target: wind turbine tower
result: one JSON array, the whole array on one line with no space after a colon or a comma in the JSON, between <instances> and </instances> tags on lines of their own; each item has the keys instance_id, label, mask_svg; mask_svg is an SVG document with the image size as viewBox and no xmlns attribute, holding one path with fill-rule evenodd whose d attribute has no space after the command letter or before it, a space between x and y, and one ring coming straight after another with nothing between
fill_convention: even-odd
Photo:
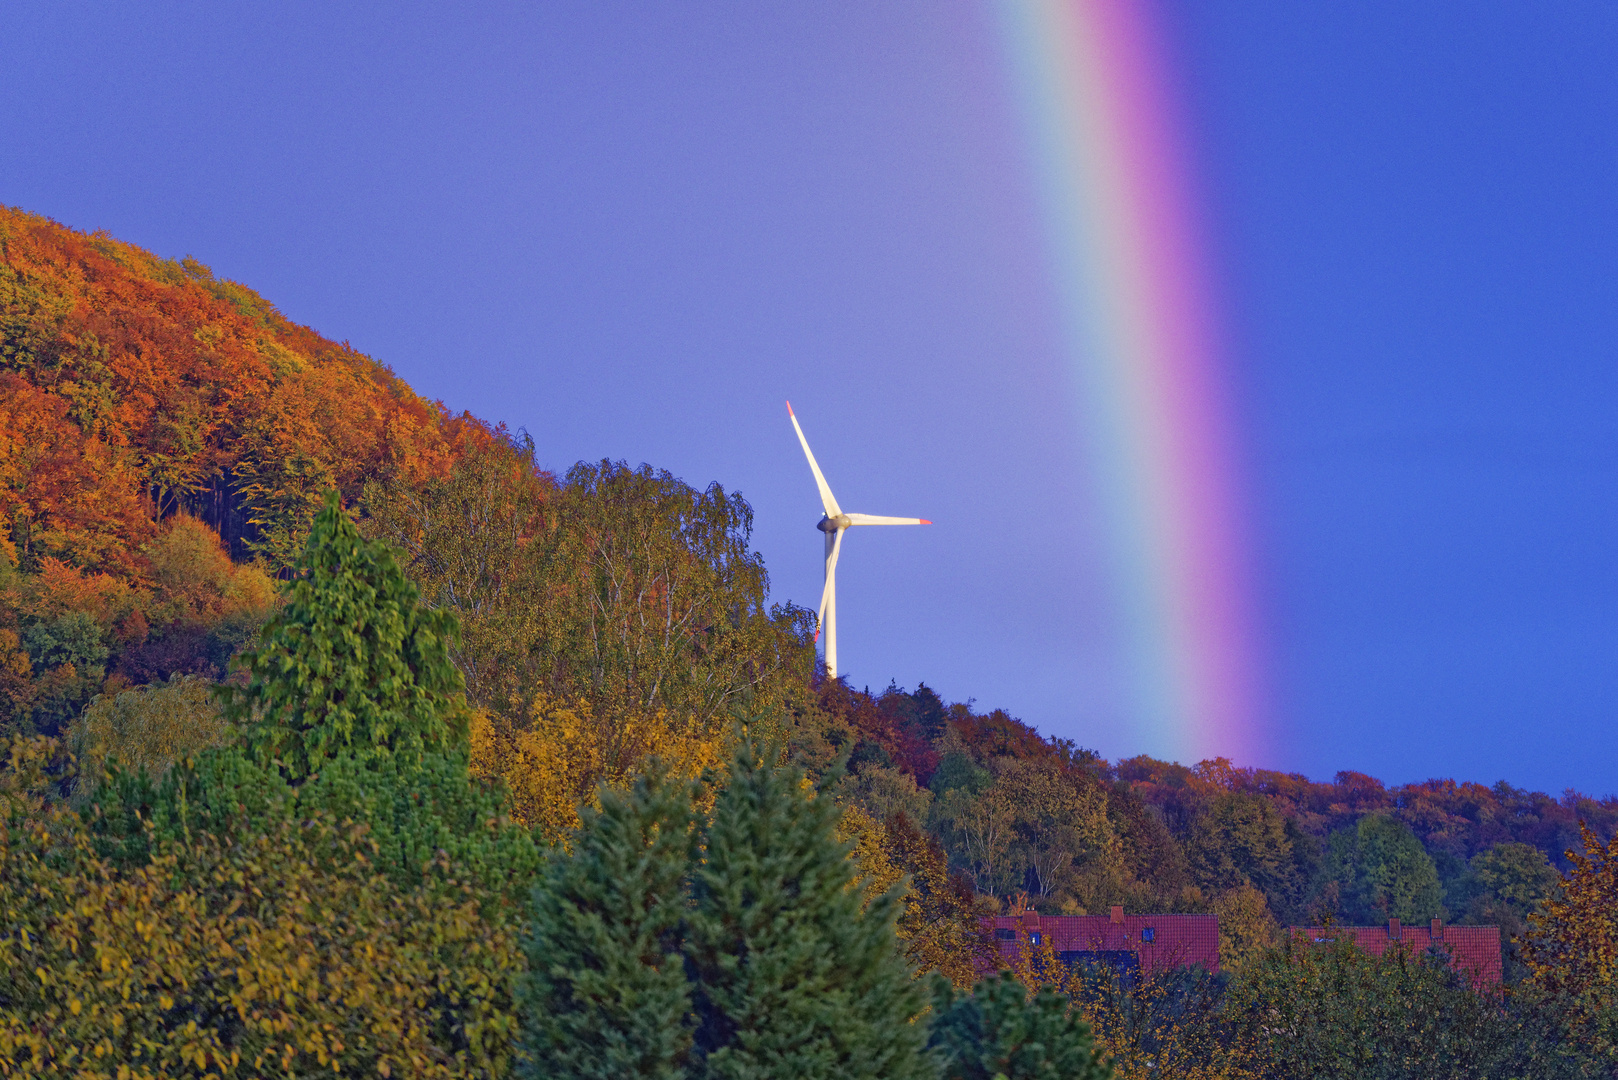
<instances>
[{"instance_id":1,"label":"wind turbine tower","mask_svg":"<svg viewBox=\"0 0 1618 1080\"><path fill-rule=\"evenodd\" d=\"M886 525L928 525L933 523L927 519L880 516L842 512L817 463L789 402L789 415L816 482L825 514L815 527L824 534L825 550L824 587L817 620L816 639L824 630L827 677L835 679L837 675L835 573L844 532L852 526Z\"/></svg>"}]
</instances>

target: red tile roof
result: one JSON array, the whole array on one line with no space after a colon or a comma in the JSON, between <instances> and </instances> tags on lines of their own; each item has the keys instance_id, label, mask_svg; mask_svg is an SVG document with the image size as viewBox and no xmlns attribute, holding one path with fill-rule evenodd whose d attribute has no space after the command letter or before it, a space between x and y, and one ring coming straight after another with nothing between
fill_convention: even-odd
<instances>
[{"instance_id":1,"label":"red tile roof","mask_svg":"<svg viewBox=\"0 0 1618 1080\"><path fill-rule=\"evenodd\" d=\"M1075 953L1100 953L1134 957L1145 972L1200 963L1213 973L1218 971L1219 939L1216 915L1123 914L1121 908L1114 908L1111 916L1042 916L1033 912L984 919L985 928L993 934L1003 963L1011 963L1029 944L1049 944L1060 959L1075 960ZM1030 936L1038 934L1038 943Z\"/></svg>"},{"instance_id":2,"label":"red tile roof","mask_svg":"<svg viewBox=\"0 0 1618 1080\"><path fill-rule=\"evenodd\" d=\"M1433 920L1430 925L1401 926L1399 920L1390 920L1389 924L1374 926L1292 927L1287 932L1308 941L1320 941L1335 937L1347 937L1359 948L1375 956L1382 956L1391 949L1404 948L1414 955L1420 955L1435 945L1449 953L1454 967L1470 976L1476 985L1484 987L1497 986L1502 979L1501 938L1498 926L1446 926L1439 920Z\"/></svg>"}]
</instances>

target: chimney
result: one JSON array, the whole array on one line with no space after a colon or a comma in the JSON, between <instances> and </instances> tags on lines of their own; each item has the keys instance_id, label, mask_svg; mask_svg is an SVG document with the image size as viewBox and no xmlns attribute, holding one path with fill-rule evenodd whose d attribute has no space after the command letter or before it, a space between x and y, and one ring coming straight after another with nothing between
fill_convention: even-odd
<instances>
[{"instance_id":1,"label":"chimney","mask_svg":"<svg viewBox=\"0 0 1618 1080\"><path fill-rule=\"evenodd\" d=\"M1024 910L1021 919L1023 927L1028 930L1037 930L1040 926L1040 917L1036 910L1029 908Z\"/></svg>"},{"instance_id":2,"label":"chimney","mask_svg":"<svg viewBox=\"0 0 1618 1080\"><path fill-rule=\"evenodd\" d=\"M1110 913L1110 921L1114 924L1122 924L1124 920L1124 908L1120 905L1112 905Z\"/></svg>"},{"instance_id":3,"label":"chimney","mask_svg":"<svg viewBox=\"0 0 1618 1080\"><path fill-rule=\"evenodd\" d=\"M1443 940L1443 923L1441 919L1435 918L1431 922L1430 936L1432 942L1438 942Z\"/></svg>"},{"instance_id":4,"label":"chimney","mask_svg":"<svg viewBox=\"0 0 1618 1080\"><path fill-rule=\"evenodd\" d=\"M1400 920L1396 918L1390 918L1388 926L1388 935L1390 940L1401 940L1401 931Z\"/></svg>"}]
</instances>

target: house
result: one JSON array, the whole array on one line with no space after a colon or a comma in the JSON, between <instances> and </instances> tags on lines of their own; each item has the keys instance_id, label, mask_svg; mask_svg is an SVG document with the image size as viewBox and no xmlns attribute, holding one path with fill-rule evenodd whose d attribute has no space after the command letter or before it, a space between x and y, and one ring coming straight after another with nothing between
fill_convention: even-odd
<instances>
[{"instance_id":1,"label":"house","mask_svg":"<svg viewBox=\"0 0 1618 1080\"><path fill-rule=\"evenodd\" d=\"M1288 934L1307 943L1346 938L1363 951L1379 957L1394 949L1401 949L1418 956L1435 946L1449 954L1452 966L1468 975L1477 987L1498 986L1502 979L1501 937L1499 926L1446 926L1436 918L1427 926L1402 926L1399 919L1391 919L1385 926L1288 927Z\"/></svg>"},{"instance_id":2,"label":"house","mask_svg":"<svg viewBox=\"0 0 1618 1080\"><path fill-rule=\"evenodd\" d=\"M984 920L985 929L991 931L1002 964L1012 963L1023 951L1048 945L1062 964L1107 962L1121 973L1143 970L1147 973L1196 964L1216 973L1219 969L1218 919L1213 915L1124 914L1122 906L1113 906L1108 916L1053 916L1025 910Z\"/></svg>"}]
</instances>

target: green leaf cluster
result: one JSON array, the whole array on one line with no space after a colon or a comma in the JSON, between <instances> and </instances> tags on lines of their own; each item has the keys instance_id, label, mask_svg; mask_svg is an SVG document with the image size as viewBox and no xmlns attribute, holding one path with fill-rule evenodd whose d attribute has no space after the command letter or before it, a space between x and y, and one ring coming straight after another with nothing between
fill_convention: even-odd
<instances>
[{"instance_id":1,"label":"green leaf cluster","mask_svg":"<svg viewBox=\"0 0 1618 1080\"><path fill-rule=\"evenodd\" d=\"M942 1080L1108 1080L1114 1073L1098 1053L1088 1026L1072 1012L1068 998L1046 987L1031 994L1010 972L979 982L970 995L959 995L947 980L935 978L930 1044L943 1060Z\"/></svg>"},{"instance_id":2,"label":"green leaf cluster","mask_svg":"<svg viewBox=\"0 0 1618 1080\"><path fill-rule=\"evenodd\" d=\"M695 729L724 731L731 706L790 666L805 675L814 662L797 608L766 610L768 579L761 557L750 549L752 510L743 497L715 483L700 491L664 470L609 461L577 463L558 487L533 464L531 444L506 443L468 452L445 477L420 484L372 484L365 489L366 530L401 548L430 605L458 615L466 634L453 648L474 705L520 727L530 720L529 708L539 696L586 702L609 729L628 715L666 714Z\"/></svg>"},{"instance_id":3,"label":"green leaf cluster","mask_svg":"<svg viewBox=\"0 0 1618 1080\"><path fill-rule=\"evenodd\" d=\"M301 780L342 754L366 758L394 757L407 768L427 754L464 746L468 730L462 678L446 651L457 630L454 615L420 606L416 586L404 575L386 544L363 538L332 492L315 520L280 612L264 627L259 644L241 655L249 685L229 695L229 715L244 726L253 759L275 764L293 781Z\"/></svg>"},{"instance_id":4,"label":"green leaf cluster","mask_svg":"<svg viewBox=\"0 0 1618 1080\"><path fill-rule=\"evenodd\" d=\"M17 743L0 797L0 1071L43 1076L288 1076L327 1072L388 1076L461 1077L509 1075L517 1031L512 989L526 962L519 943L523 900L541 857L529 833L509 821L501 793L471 779L459 718L465 709L442 643L454 634L453 617L423 610L385 547L362 540L332 500L302 555L289 602L250 660L250 685L231 704L250 741L206 748L173 762L147 745L198 711L192 683L107 704L107 716L86 727L86 745L115 744L82 817L51 798L58 768L48 743Z\"/></svg>"},{"instance_id":5,"label":"green leaf cluster","mask_svg":"<svg viewBox=\"0 0 1618 1080\"><path fill-rule=\"evenodd\" d=\"M1435 862L1408 826L1388 814L1371 814L1361 818L1354 826L1332 834L1328 841L1323 873L1340 888L1342 909L1349 923L1376 924L1395 917L1406 923L1423 922L1443 915L1442 890Z\"/></svg>"},{"instance_id":6,"label":"green leaf cluster","mask_svg":"<svg viewBox=\"0 0 1618 1080\"><path fill-rule=\"evenodd\" d=\"M1282 1080L1413 1080L1417 1078L1557 1078L1602 1075L1585 1070L1593 1063L1558 1031L1555 1018L1523 997L1506 998L1471 987L1439 953L1419 955L1396 949L1376 958L1340 938L1318 943L1290 939L1243 975L1226 1003L1229 1014L1241 1019L1266 1077Z\"/></svg>"}]
</instances>

